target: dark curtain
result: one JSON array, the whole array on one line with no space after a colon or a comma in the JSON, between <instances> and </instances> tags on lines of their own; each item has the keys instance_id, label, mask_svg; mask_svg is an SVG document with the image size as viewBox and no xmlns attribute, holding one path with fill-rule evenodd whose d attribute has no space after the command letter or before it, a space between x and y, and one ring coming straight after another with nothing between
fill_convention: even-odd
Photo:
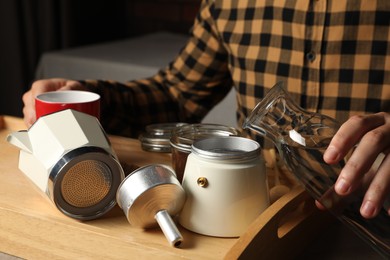
<instances>
[{"instance_id":1,"label":"dark curtain","mask_svg":"<svg viewBox=\"0 0 390 260\"><path fill-rule=\"evenodd\" d=\"M125 18L126 14L125 1L97 0L8 0L0 0L0 55L1 59L0 78L0 115L7 115L22 116L22 94L29 89L34 79L34 73L40 57L43 52L110 40L125 37L126 31Z\"/></svg>"}]
</instances>

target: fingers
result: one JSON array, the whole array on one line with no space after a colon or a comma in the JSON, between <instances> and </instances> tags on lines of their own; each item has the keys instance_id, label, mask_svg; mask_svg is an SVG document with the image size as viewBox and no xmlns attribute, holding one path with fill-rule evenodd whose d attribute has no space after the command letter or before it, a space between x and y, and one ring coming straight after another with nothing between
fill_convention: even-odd
<instances>
[{"instance_id":1,"label":"fingers","mask_svg":"<svg viewBox=\"0 0 390 260\"><path fill-rule=\"evenodd\" d=\"M322 210L326 210L325 206L322 205L320 201L316 200L315 201L315 205L316 205L318 209Z\"/></svg>"},{"instance_id":2,"label":"fingers","mask_svg":"<svg viewBox=\"0 0 390 260\"><path fill-rule=\"evenodd\" d=\"M353 191L359 186L360 180L363 176L368 171L375 161L378 155L388 147L390 146L389 142L390 138L390 130L388 126L384 125L373 130L369 132L364 136L341 172L339 177L336 183L335 190L340 194L348 194L350 190Z\"/></svg>"},{"instance_id":3,"label":"fingers","mask_svg":"<svg viewBox=\"0 0 390 260\"><path fill-rule=\"evenodd\" d=\"M361 215L366 218L372 218L376 216L379 212L387 197L390 192L390 176L389 172L390 166L390 157L388 154L383 160L372 181L369 185L363 200L360 210ZM390 212L387 213L390 214Z\"/></svg>"},{"instance_id":4,"label":"fingers","mask_svg":"<svg viewBox=\"0 0 390 260\"><path fill-rule=\"evenodd\" d=\"M36 120L35 107L35 103L33 98L32 97L32 93L29 91L25 93L22 98L24 105L23 109L24 121L25 125L29 128Z\"/></svg>"},{"instance_id":5,"label":"fingers","mask_svg":"<svg viewBox=\"0 0 390 260\"><path fill-rule=\"evenodd\" d=\"M388 154L390 147L390 115L386 113L377 113L377 114L366 116L353 117L341 126L339 130L332 140L327 150L324 155L325 162L332 164L342 160L355 145L359 143L344 167L340 173L335 185L335 191L340 195L346 195L351 193L363 184L364 180L370 180L370 184L364 186L368 186L361 208L361 213L363 217L370 218L377 215L390 189L390 160L387 156L378 169L373 175L368 178L368 172L380 153Z\"/></svg>"},{"instance_id":6,"label":"fingers","mask_svg":"<svg viewBox=\"0 0 390 260\"><path fill-rule=\"evenodd\" d=\"M34 123L36 119L35 110L35 100L36 96L42 93L49 91L55 90L61 87L61 80L57 79L53 79L51 80L41 80L35 81L32 85L30 90L24 94L22 98L24 105L23 109L24 121L27 127L29 127Z\"/></svg>"},{"instance_id":7,"label":"fingers","mask_svg":"<svg viewBox=\"0 0 390 260\"><path fill-rule=\"evenodd\" d=\"M384 124L384 119L381 113L376 114L364 117L365 116L355 116L350 118L347 122L342 125L336 134L333 138L326 151L324 155L324 159L326 163L332 164L336 163L343 159L348 153L352 147L356 145L367 132L375 128Z\"/></svg>"},{"instance_id":8,"label":"fingers","mask_svg":"<svg viewBox=\"0 0 390 260\"><path fill-rule=\"evenodd\" d=\"M82 84L77 81L69 80L67 80L64 85L63 85L57 90L85 90L85 89Z\"/></svg>"},{"instance_id":9,"label":"fingers","mask_svg":"<svg viewBox=\"0 0 390 260\"><path fill-rule=\"evenodd\" d=\"M35 99L39 94L50 91L63 90L68 89L66 90L77 89L82 89L82 85L79 82L60 78L55 78L53 79L47 79L35 81L32 85L30 90L24 94L22 98L24 105L23 109L24 121L27 127L29 127L36 121L35 108Z\"/></svg>"}]
</instances>

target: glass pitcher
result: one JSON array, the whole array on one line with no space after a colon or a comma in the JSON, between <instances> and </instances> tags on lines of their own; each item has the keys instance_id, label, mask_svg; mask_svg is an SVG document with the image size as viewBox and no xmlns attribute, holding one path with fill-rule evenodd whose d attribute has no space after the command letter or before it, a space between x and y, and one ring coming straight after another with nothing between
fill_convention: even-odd
<instances>
[{"instance_id":1,"label":"glass pitcher","mask_svg":"<svg viewBox=\"0 0 390 260\"><path fill-rule=\"evenodd\" d=\"M359 210L364 194L363 190L359 190L348 196L340 196L335 193L334 186L339 174L345 163L344 161L334 165L330 165L324 162L323 155L331 140L337 131L340 125L335 119L321 114L306 111L293 102L284 88L283 83L279 81L256 106L243 124L243 129L250 129L269 139L274 143L286 165L313 198L319 201L331 212L383 256L390 257L390 218L383 208L377 217L372 219L366 219L361 216Z\"/></svg>"}]
</instances>

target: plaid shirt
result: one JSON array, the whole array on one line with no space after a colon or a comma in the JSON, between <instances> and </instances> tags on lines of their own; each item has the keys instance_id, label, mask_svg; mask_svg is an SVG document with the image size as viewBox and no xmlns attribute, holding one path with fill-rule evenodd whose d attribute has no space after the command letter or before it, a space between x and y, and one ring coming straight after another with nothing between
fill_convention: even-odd
<instances>
[{"instance_id":1,"label":"plaid shirt","mask_svg":"<svg viewBox=\"0 0 390 260\"><path fill-rule=\"evenodd\" d=\"M237 94L237 115L239 126L272 85L283 80L288 90L299 105L308 110L326 114L343 122L351 115L390 111L390 32L389 28L390 12L390 1L386 0L288 0L266 0L262 1L248 0L204 0L189 37L188 42L170 65L151 78L123 83L108 81L86 81L87 88L101 94L103 102L102 123L109 133L136 137L147 124L162 122L197 122L234 87Z\"/></svg>"}]
</instances>

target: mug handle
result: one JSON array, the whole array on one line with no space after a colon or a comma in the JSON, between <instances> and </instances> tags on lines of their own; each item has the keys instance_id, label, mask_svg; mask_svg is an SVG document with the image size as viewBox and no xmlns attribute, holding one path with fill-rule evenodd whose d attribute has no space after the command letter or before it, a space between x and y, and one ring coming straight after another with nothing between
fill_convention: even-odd
<instances>
[{"instance_id":1,"label":"mug handle","mask_svg":"<svg viewBox=\"0 0 390 260\"><path fill-rule=\"evenodd\" d=\"M289 192L276 201L269 207L249 226L247 231L243 234L226 254L224 259L288 259L299 254L318 234L322 230L335 221L336 219L326 211L320 211L315 205L314 201L304 189L302 186L296 186Z\"/></svg>"}]
</instances>

